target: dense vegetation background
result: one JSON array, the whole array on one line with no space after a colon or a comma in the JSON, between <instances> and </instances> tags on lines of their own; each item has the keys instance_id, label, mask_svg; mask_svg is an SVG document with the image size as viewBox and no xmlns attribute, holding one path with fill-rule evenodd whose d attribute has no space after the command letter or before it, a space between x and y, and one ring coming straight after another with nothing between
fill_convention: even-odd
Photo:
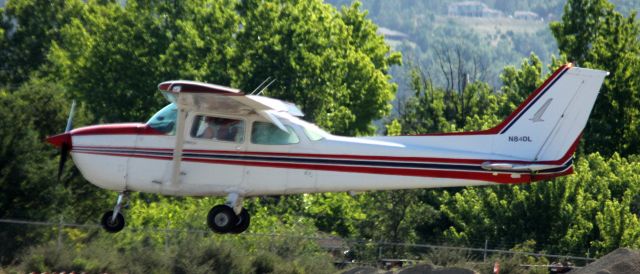
<instances>
[{"instance_id":1,"label":"dense vegetation background","mask_svg":"<svg viewBox=\"0 0 640 274\"><path fill-rule=\"evenodd\" d=\"M262 270L326 273L332 259L314 241L304 237L330 234L369 242L436 243L507 249L597 257L621 246L640 247L640 161L638 157L640 112L640 26L632 10L639 5L633 1L578 0L558 1L484 1L491 7L509 14L517 10L534 10L548 20L509 27L502 21L446 18L446 6L453 1L367 1L363 4L346 1L263 1L170 1L152 0L122 1L38 0L8 0L0 13L0 218L95 224L102 212L113 206L116 194L98 189L85 181L71 165L59 183L55 178L58 156L42 139L63 130L71 99L80 101L75 126L104 122L144 121L165 102L155 90L157 82L178 78L199 80L251 90L269 76L279 79L265 93L300 104L309 119L335 134L362 135L380 132L392 135L489 128L505 117L560 64L570 61L582 66L610 71L578 149L575 175L530 185L373 192L352 197L344 193L333 193L250 199L245 204L253 216L250 232L256 235L286 234L303 237L296 240L274 237L206 236L130 233L108 235L98 230L78 228L38 228L0 223L0 263L28 270L72 269L76 270L144 272L154 271L189 272L230 267L241 273ZM147 227L162 229L205 229L205 214L220 198L174 198L137 194L127 212L128 229ZM378 257L414 258L428 256L401 245L379 250L366 244L353 248L358 261ZM379 26L405 34L400 39L380 36ZM71 242L64 250L53 238L61 234Z\"/></svg>"}]
</instances>

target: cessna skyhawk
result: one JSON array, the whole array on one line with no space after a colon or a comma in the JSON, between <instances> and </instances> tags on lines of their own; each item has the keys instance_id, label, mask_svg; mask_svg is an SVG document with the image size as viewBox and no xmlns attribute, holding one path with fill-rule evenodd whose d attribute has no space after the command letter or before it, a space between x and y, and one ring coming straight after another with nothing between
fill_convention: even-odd
<instances>
[{"instance_id":1,"label":"cessna skyhawk","mask_svg":"<svg viewBox=\"0 0 640 274\"><path fill-rule=\"evenodd\" d=\"M216 233L241 233L249 227L250 216L242 206L243 198L266 195L281 195L302 193L363 191L527 183L572 174L574 152L607 72L575 67L569 64L561 67L500 124L488 130L469 132L429 134L419 136L349 137L335 136L301 119L303 112L293 104L262 96L245 94L239 90L211 84L181 80L162 82L158 87L169 103L144 123L107 124L71 129L71 113L66 132L46 139L62 149L61 164L69 150L76 165L86 179L97 187L120 192L115 208L102 216L102 225L109 232L118 232L125 226L121 208L129 192L134 191L181 196L227 196L226 203L212 208L208 215L208 226Z\"/></svg>"}]
</instances>

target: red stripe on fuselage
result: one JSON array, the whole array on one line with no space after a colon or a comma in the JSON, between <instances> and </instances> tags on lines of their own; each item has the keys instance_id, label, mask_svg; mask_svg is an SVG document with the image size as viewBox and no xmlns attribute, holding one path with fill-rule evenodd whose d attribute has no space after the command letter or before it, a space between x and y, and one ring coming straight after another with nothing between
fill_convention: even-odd
<instances>
[{"instance_id":1,"label":"red stripe on fuselage","mask_svg":"<svg viewBox=\"0 0 640 274\"><path fill-rule=\"evenodd\" d=\"M396 168L371 167L361 166L348 166L324 164L291 163L273 162L268 162L241 160L205 159L197 158L183 157L182 161L214 164L237 165L276 168L283 168L304 169L326 171L377 174L385 175L404 176L426 177L460 179L474 180L510 184L527 183L531 181L531 174L519 174L519 178L513 178L511 173L491 172L455 171L450 170L428 169ZM131 157L160 160L172 160L171 156L159 156L143 155L132 153L123 153L95 152L75 151L75 153L79 153L100 155L122 157Z\"/></svg>"},{"instance_id":2,"label":"red stripe on fuselage","mask_svg":"<svg viewBox=\"0 0 640 274\"><path fill-rule=\"evenodd\" d=\"M559 160L543 161L524 161L500 159L471 159L449 158L423 157L391 156L369 155L330 154L304 153L263 152L251 151L211 150L204 150L184 149L182 153L201 153L222 154L245 155L276 156L291 157L307 157L312 158L335 159L362 160L404 162L433 163L444 163L467 164L472 164L479 165L485 162L506 162L516 164L538 164L561 165L567 162L573 155L579 143L580 135L578 137L568 151ZM152 151L173 152L172 148L156 148L112 147L76 146L79 149L127 149Z\"/></svg>"}]
</instances>

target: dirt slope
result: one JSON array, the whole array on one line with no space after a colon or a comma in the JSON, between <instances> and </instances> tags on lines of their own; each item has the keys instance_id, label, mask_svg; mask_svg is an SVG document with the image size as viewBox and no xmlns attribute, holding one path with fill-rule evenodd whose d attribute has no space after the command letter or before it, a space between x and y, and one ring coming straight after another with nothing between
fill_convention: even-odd
<instances>
[{"instance_id":1,"label":"dirt slope","mask_svg":"<svg viewBox=\"0 0 640 274\"><path fill-rule=\"evenodd\" d=\"M628 249L629 248L620 248L591 263L583 268L574 270L568 273L575 274L635 274L640 273L640 251Z\"/></svg>"}]
</instances>

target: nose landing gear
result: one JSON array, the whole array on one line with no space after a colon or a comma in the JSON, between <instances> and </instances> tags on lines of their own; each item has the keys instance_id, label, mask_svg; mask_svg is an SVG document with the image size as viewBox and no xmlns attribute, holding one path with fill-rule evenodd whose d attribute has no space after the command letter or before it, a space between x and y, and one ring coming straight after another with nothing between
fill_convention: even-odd
<instances>
[{"instance_id":1,"label":"nose landing gear","mask_svg":"<svg viewBox=\"0 0 640 274\"><path fill-rule=\"evenodd\" d=\"M248 229L250 222L250 216L245 208L242 207L242 198L236 193L232 193L228 195L227 202L223 205L215 205L210 211L207 217L207 224L212 231L223 234L226 233L232 233L236 234L244 232Z\"/></svg>"},{"instance_id":2,"label":"nose landing gear","mask_svg":"<svg viewBox=\"0 0 640 274\"><path fill-rule=\"evenodd\" d=\"M104 229L110 233L115 233L120 231L124 228L125 222L124 216L120 212L124 201L128 201L128 192L123 192L119 194L116 205L112 211L108 211L104 213L101 219L101 224Z\"/></svg>"}]
</instances>

